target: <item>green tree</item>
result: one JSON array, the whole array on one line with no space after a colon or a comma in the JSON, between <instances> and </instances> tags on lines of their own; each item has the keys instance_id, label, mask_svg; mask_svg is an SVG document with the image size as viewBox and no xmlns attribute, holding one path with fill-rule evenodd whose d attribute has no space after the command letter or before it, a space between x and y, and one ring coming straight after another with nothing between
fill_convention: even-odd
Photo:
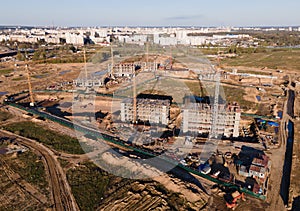
<instances>
[{"instance_id":1,"label":"green tree","mask_svg":"<svg viewBox=\"0 0 300 211\"><path fill-rule=\"evenodd\" d=\"M41 56L41 58L44 62L45 64L46 62L46 52L44 49L41 53L40 58Z\"/></svg>"},{"instance_id":2,"label":"green tree","mask_svg":"<svg viewBox=\"0 0 300 211\"><path fill-rule=\"evenodd\" d=\"M39 60L40 58L40 51L36 50L38 51L35 51L32 59L35 61Z\"/></svg>"},{"instance_id":3,"label":"green tree","mask_svg":"<svg viewBox=\"0 0 300 211\"><path fill-rule=\"evenodd\" d=\"M16 58L16 59L20 61L24 61L25 60L25 56L20 52L18 52Z\"/></svg>"}]
</instances>

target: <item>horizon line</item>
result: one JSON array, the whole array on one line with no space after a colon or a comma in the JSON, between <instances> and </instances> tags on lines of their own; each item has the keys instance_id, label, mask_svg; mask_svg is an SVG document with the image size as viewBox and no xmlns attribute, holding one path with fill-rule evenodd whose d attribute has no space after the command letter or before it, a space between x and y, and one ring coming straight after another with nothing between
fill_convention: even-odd
<instances>
[{"instance_id":1,"label":"horizon line","mask_svg":"<svg viewBox=\"0 0 300 211\"><path fill-rule=\"evenodd\" d=\"M39 28L114 28L118 27L123 28L138 28L136 27L145 28L177 28L175 27L182 28L272 28L291 27L300 27L300 25L258 25L232 26L215 26L217 25L205 26L185 25L109 25L89 26L75 26L49 25L29 25L23 24L21 25L13 24L11 25L0 25L0 27L5 27L7 28L12 27Z\"/></svg>"}]
</instances>

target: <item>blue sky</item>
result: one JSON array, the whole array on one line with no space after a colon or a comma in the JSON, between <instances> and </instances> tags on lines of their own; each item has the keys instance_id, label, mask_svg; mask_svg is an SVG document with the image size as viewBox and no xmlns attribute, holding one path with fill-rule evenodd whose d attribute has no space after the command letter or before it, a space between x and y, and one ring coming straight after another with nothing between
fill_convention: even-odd
<instances>
[{"instance_id":1,"label":"blue sky","mask_svg":"<svg viewBox=\"0 0 300 211\"><path fill-rule=\"evenodd\" d=\"M104 0L92 0L88 1L70 0L49 0L45 1L37 0L26 0L24 1L2 1L0 11L0 25L17 25L50 26L53 24L56 26L132 26L140 25L145 26L190 26L245 26L270 25L274 26L291 25L300 26L300 0L251 0L247 1L243 0L169 0Z\"/></svg>"}]
</instances>

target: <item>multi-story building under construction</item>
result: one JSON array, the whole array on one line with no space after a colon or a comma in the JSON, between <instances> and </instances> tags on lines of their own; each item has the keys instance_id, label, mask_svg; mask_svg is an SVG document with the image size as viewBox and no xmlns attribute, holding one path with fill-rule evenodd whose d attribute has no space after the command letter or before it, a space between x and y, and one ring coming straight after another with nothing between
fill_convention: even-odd
<instances>
[{"instance_id":1,"label":"multi-story building under construction","mask_svg":"<svg viewBox=\"0 0 300 211\"><path fill-rule=\"evenodd\" d=\"M153 72L157 70L157 63L155 62L134 62L130 63L123 63L113 64L115 65L110 64L108 65L108 69L109 73L115 77L133 77L136 71L140 70Z\"/></svg>"},{"instance_id":2,"label":"multi-story building under construction","mask_svg":"<svg viewBox=\"0 0 300 211\"><path fill-rule=\"evenodd\" d=\"M93 78L87 79L83 78L79 78L75 80L73 80L73 84L77 87L100 87L104 85L104 81L101 79Z\"/></svg>"},{"instance_id":3,"label":"multi-story building under construction","mask_svg":"<svg viewBox=\"0 0 300 211\"><path fill-rule=\"evenodd\" d=\"M151 124L160 124L167 125L169 121L170 108L171 100L172 102L172 97L157 95L147 95L139 94L136 99L136 108L134 108L134 99L130 98L125 99L121 103L121 122L133 122L135 118L135 120L139 122L147 122Z\"/></svg>"},{"instance_id":4,"label":"multi-story building under construction","mask_svg":"<svg viewBox=\"0 0 300 211\"><path fill-rule=\"evenodd\" d=\"M200 134L209 133L213 124L212 105L208 103L191 102L186 104L182 110L183 118L182 122L183 128L183 133L190 132L195 132ZM218 134L223 135L227 137L239 137L239 127L241 112L240 107L237 103L231 104L219 104L218 109L218 116L216 120L217 121L216 125L216 129Z\"/></svg>"}]
</instances>

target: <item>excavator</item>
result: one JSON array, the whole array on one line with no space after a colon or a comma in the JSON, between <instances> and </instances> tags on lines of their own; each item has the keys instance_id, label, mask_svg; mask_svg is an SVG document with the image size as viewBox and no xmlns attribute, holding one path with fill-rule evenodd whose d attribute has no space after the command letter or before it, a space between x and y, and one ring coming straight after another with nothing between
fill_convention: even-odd
<instances>
[{"instance_id":1,"label":"excavator","mask_svg":"<svg viewBox=\"0 0 300 211\"><path fill-rule=\"evenodd\" d=\"M235 210L235 209L238 205L237 201L239 200L237 199L243 199L241 200L245 201L245 198L244 193L241 193L237 191L236 191L232 193L230 199L232 196L232 200L228 200L226 203L227 208L234 210Z\"/></svg>"}]
</instances>

